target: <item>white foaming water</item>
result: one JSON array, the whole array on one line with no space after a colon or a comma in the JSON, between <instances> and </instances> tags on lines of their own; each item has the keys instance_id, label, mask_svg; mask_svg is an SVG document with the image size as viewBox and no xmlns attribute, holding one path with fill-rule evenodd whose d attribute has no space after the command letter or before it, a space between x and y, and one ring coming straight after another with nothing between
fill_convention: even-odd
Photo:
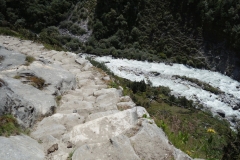
<instances>
[{"instance_id":1,"label":"white foaming water","mask_svg":"<svg viewBox=\"0 0 240 160\"><path fill-rule=\"evenodd\" d=\"M174 95L183 96L196 102L200 103L205 107L209 109L214 113L219 112L224 112L227 119L231 121L234 118L240 119L240 114L239 110L233 110L232 107L236 107L240 105L240 83L234 80L229 77L224 75L217 72L213 72L208 70L204 70L187 67L181 64L167 65L163 63L154 63L123 59L115 59L110 56L105 56L101 57L94 57L95 60L99 62L104 62L107 67L116 75L133 81L139 81L143 80L147 81L147 79L151 81L153 86L160 86L158 85L169 87ZM174 75L184 76L197 79L206 83L214 87L218 88L225 93L225 98L223 101L223 95L216 95L212 93L202 89L202 88L189 82L178 79L171 77ZM154 74L159 73L161 74Z\"/></svg>"}]
</instances>

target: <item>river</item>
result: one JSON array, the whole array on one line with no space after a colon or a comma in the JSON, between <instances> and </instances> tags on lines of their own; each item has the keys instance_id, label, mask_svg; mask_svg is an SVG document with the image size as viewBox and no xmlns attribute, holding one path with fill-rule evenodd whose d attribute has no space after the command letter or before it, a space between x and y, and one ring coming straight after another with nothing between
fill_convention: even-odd
<instances>
[{"instance_id":1,"label":"river","mask_svg":"<svg viewBox=\"0 0 240 160\"><path fill-rule=\"evenodd\" d=\"M170 88L173 95L178 96L185 96L187 99L192 100L197 104L198 103L203 105L205 109L209 110L215 115L219 114L230 122L234 126L240 119L240 84L238 81L234 80L227 76L220 73L207 70L193 68L180 64L175 64L155 63L139 61L135 60L121 59L112 58L111 56L103 56L101 57L93 56L96 61L105 63L106 66L116 75L127 79L133 81L150 80L153 86L165 86ZM203 89L199 86L190 81L173 77L176 75L181 76L185 76L191 78L197 79L210 85L217 88L223 92L222 94L215 94ZM90 56L88 55L82 55L85 56Z\"/></svg>"}]
</instances>

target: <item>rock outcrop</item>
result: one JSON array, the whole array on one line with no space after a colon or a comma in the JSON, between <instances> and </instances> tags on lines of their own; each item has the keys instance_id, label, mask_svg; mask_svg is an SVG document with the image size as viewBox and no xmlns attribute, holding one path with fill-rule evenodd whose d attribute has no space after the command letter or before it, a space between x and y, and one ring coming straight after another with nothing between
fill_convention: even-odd
<instances>
[{"instance_id":1,"label":"rock outcrop","mask_svg":"<svg viewBox=\"0 0 240 160\"><path fill-rule=\"evenodd\" d=\"M158 128L145 109L140 106L136 106L130 97L122 96L121 89L108 88L106 81L109 81L109 77L95 68L86 60L77 55L67 52L48 51L44 49L42 45L34 43L30 41L23 41L13 37L0 36L0 45L15 51L7 51L7 54L18 52L35 57L36 61L28 66L24 66L24 61L19 61L19 64L11 65L16 67L14 68L3 67L0 76L0 114L11 113L19 120L23 126L28 127L32 126L31 138L26 136L19 136L7 138L0 136L0 145L5 144L11 147L13 153L2 159L19 159L14 153L22 154L22 159L38 159L65 160L70 156L73 160L92 159L101 159L105 160L109 159L169 159L186 160L191 159L188 155L177 149L170 143L161 128ZM34 76L44 79L44 87L40 89L35 88L27 79L28 76ZM19 138L19 143L23 143L20 149L12 145L12 139ZM61 96L61 100L58 102L59 107L55 101L55 96ZM0 150L0 156L6 155L6 150ZM24 147L26 139L30 140L29 146ZM40 121L35 121L40 116L44 117ZM34 148L25 152L24 148ZM33 154L36 150L39 153ZM19 75L18 80L15 75ZM39 145L36 141L41 142Z\"/></svg>"}]
</instances>

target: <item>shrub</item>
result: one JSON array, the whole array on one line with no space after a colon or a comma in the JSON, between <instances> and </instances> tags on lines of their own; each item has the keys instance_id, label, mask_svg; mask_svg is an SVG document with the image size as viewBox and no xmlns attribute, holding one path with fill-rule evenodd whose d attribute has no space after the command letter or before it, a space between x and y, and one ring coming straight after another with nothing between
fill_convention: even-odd
<instances>
[{"instance_id":1,"label":"shrub","mask_svg":"<svg viewBox=\"0 0 240 160\"><path fill-rule=\"evenodd\" d=\"M60 101L62 98L62 96L60 95L58 96L56 96L55 99L56 102L59 107Z\"/></svg>"},{"instance_id":2,"label":"shrub","mask_svg":"<svg viewBox=\"0 0 240 160\"><path fill-rule=\"evenodd\" d=\"M87 46L86 49L87 54L88 53L92 53L93 49L93 47L91 46Z\"/></svg>"},{"instance_id":3,"label":"shrub","mask_svg":"<svg viewBox=\"0 0 240 160\"><path fill-rule=\"evenodd\" d=\"M195 66L192 60L188 60L187 63L187 65L195 67L193 66Z\"/></svg>"},{"instance_id":4,"label":"shrub","mask_svg":"<svg viewBox=\"0 0 240 160\"><path fill-rule=\"evenodd\" d=\"M17 32L13 31L9 28L4 27L0 27L0 34L12 36L18 37L19 35Z\"/></svg>"},{"instance_id":5,"label":"shrub","mask_svg":"<svg viewBox=\"0 0 240 160\"><path fill-rule=\"evenodd\" d=\"M165 55L162 51L159 55L161 57L159 58L166 59L167 59L166 53Z\"/></svg>"},{"instance_id":6,"label":"shrub","mask_svg":"<svg viewBox=\"0 0 240 160\"><path fill-rule=\"evenodd\" d=\"M23 131L19 128L21 127L19 126L16 119L11 115L2 115L4 116L0 116L0 136L5 136L7 137L13 135L17 135L21 133Z\"/></svg>"},{"instance_id":7,"label":"shrub","mask_svg":"<svg viewBox=\"0 0 240 160\"><path fill-rule=\"evenodd\" d=\"M143 114L142 118L147 118L147 114Z\"/></svg>"},{"instance_id":8,"label":"shrub","mask_svg":"<svg viewBox=\"0 0 240 160\"><path fill-rule=\"evenodd\" d=\"M27 67L29 65L34 61L35 61L35 58L31 56L26 56L26 59L25 59Z\"/></svg>"},{"instance_id":9,"label":"shrub","mask_svg":"<svg viewBox=\"0 0 240 160\"><path fill-rule=\"evenodd\" d=\"M18 75L16 75L12 78L18 79L22 78Z\"/></svg>"},{"instance_id":10,"label":"shrub","mask_svg":"<svg viewBox=\"0 0 240 160\"><path fill-rule=\"evenodd\" d=\"M77 43L75 43L71 41L72 42L67 43L66 45L67 49L71 50L72 51L77 51L79 48L79 44Z\"/></svg>"},{"instance_id":11,"label":"shrub","mask_svg":"<svg viewBox=\"0 0 240 160\"><path fill-rule=\"evenodd\" d=\"M60 23L60 28L64 28L69 29L73 24L73 22L71 21L64 21Z\"/></svg>"}]
</instances>

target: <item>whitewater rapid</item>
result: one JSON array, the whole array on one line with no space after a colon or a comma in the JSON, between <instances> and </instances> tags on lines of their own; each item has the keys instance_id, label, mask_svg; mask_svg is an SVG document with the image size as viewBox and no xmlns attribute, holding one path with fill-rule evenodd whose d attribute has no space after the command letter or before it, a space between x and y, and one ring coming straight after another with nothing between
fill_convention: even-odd
<instances>
[{"instance_id":1,"label":"whitewater rapid","mask_svg":"<svg viewBox=\"0 0 240 160\"><path fill-rule=\"evenodd\" d=\"M116 75L127 79L133 81L150 80L153 86L165 86L171 88L171 94L178 96L184 96L188 99L201 104L210 111L214 114L224 113L225 118L234 123L236 122L236 118L240 120L240 84L238 81L231 79L231 78L220 73L207 70L193 68L185 66L181 64L173 64L171 65L163 63L156 63L144 62L135 60L121 59L116 59L109 56L98 57L94 56L94 60L105 63L106 66ZM225 93L223 94L217 95L205 90L198 86L190 82L185 80L179 79L172 77L175 75L184 76L197 79L219 89Z\"/></svg>"}]
</instances>

